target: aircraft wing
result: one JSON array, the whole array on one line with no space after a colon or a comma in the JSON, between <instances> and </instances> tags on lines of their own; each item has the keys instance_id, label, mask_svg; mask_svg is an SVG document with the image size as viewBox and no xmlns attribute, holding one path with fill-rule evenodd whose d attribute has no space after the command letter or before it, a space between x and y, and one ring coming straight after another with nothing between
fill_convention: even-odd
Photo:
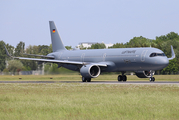
<instances>
[{"instance_id":1,"label":"aircraft wing","mask_svg":"<svg viewBox=\"0 0 179 120\"><path fill-rule=\"evenodd\" d=\"M44 62L58 63L65 64L79 65L83 65L92 64L97 65L103 67L107 67L107 64L103 63L96 63L86 62L72 61L63 60L59 60L51 59L55 57L51 56L43 56L43 57L48 58L52 58L50 59L43 59L33 58L19 57L14 57L10 55L5 46L4 44L4 46L5 50L7 55L12 58L24 60L30 60ZM41 55L39 55L29 54L35 56L42 57Z\"/></svg>"},{"instance_id":2,"label":"aircraft wing","mask_svg":"<svg viewBox=\"0 0 179 120\"><path fill-rule=\"evenodd\" d=\"M32 58L18 57L12 57L14 58L22 60L30 60L35 61L46 62L57 63L66 64L79 65L83 65L92 64L97 65L103 67L107 67L107 64L103 63L97 63L83 62L74 61L60 60L45 59Z\"/></svg>"}]
</instances>

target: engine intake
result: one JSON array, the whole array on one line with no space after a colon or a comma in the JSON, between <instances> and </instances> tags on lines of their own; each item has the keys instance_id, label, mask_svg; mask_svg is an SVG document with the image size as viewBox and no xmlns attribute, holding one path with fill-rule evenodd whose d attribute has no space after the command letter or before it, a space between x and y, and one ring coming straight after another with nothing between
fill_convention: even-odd
<instances>
[{"instance_id":1,"label":"engine intake","mask_svg":"<svg viewBox=\"0 0 179 120\"><path fill-rule=\"evenodd\" d=\"M156 72L152 71L152 73L149 71L138 71L134 73L136 74L136 76L140 78L147 78L151 77L151 74L155 75L153 74Z\"/></svg>"},{"instance_id":2,"label":"engine intake","mask_svg":"<svg viewBox=\"0 0 179 120\"><path fill-rule=\"evenodd\" d=\"M80 70L81 75L86 78L95 78L99 76L100 75L100 71L101 71L99 66L90 64L88 65L84 65Z\"/></svg>"}]
</instances>

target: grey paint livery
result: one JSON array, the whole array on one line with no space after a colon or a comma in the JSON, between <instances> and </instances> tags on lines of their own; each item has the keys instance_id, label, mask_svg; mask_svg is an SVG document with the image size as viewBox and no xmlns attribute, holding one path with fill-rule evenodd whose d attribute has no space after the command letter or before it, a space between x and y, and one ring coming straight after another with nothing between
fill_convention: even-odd
<instances>
[{"instance_id":1,"label":"grey paint livery","mask_svg":"<svg viewBox=\"0 0 179 120\"><path fill-rule=\"evenodd\" d=\"M99 76L101 72L122 72L122 75L118 75L118 81L125 81L128 79L127 78L124 74L127 71L134 71L138 77L149 77L151 81L155 81L155 78L153 78L154 72L155 70L159 70L164 68L169 64L169 60L171 60L175 58L175 54L172 45L171 48L172 58L167 58L162 51L156 48L147 47L145 48L126 48L110 49L106 49L84 50L72 50L70 51L65 48L59 34L57 29L53 21L49 21L50 27L51 38L52 42L53 52L49 54L46 56L39 56L47 59L28 58L20 57L13 57L19 59L32 60L46 62L58 63L59 66L62 66L68 69L69 69L80 72L82 76L82 81L84 82L88 81L89 83L91 80L91 78L97 77ZM7 50L6 48L6 53L10 56ZM154 56L151 56L152 52ZM39 55L35 55L33 56L37 56Z\"/></svg>"}]
</instances>

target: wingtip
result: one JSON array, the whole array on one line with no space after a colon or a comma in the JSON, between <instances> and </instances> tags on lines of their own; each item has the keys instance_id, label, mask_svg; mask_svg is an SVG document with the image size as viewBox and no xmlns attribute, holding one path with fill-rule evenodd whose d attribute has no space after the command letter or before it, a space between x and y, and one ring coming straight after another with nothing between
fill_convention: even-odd
<instances>
[{"instance_id":1,"label":"wingtip","mask_svg":"<svg viewBox=\"0 0 179 120\"><path fill-rule=\"evenodd\" d=\"M2 45L4 46L7 56L14 58L9 54L9 53L5 45L5 44Z\"/></svg>"},{"instance_id":2,"label":"wingtip","mask_svg":"<svg viewBox=\"0 0 179 120\"><path fill-rule=\"evenodd\" d=\"M173 46L171 44L171 51L172 57L170 58L167 59L170 60L171 60L175 58L175 53L173 49Z\"/></svg>"}]
</instances>

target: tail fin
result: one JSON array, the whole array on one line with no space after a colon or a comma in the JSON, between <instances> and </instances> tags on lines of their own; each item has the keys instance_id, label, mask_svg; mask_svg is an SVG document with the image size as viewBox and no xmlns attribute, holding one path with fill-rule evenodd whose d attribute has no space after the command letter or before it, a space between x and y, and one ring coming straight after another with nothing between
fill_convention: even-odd
<instances>
[{"instance_id":1,"label":"tail fin","mask_svg":"<svg viewBox=\"0 0 179 120\"><path fill-rule=\"evenodd\" d=\"M53 21L49 21L50 29L51 37L53 52L55 52L61 50L66 50L65 46L64 46L59 34L54 22Z\"/></svg>"}]
</instances>

